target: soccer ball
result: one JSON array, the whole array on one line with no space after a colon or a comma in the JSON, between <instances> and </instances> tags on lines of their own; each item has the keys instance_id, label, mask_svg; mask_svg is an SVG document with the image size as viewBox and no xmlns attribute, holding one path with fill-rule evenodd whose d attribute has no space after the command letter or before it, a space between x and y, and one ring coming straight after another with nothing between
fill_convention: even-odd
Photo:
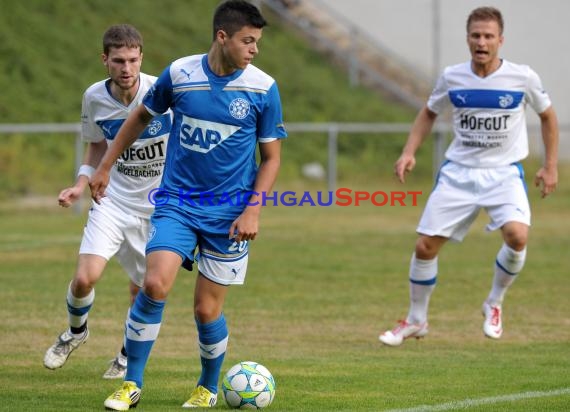
<instances>
[{"instance_id":1,"label":"soccer ball","mask_svg":"<svg viewBox=\"0 0 570 412\"><path fill-rule=\"evenodd\" d=\"M275 382L273 376L266 367L256 362L246 361L237 364L230 368L223 378L222 387L224 398L228 406L232 408L249 409L260 409L269 406L273 401L275 394Z\"/></svg>"}]
</instances>

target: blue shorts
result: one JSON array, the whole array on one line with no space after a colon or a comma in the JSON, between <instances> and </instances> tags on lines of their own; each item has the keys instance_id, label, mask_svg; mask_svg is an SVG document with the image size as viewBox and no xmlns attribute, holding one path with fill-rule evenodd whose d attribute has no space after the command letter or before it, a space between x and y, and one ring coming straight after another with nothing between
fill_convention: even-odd
<instances>
[{"instance_id":1,"label":"blue shorts","mask_svg":"<svg viewBox=\"0 0 570 412\"><path fill-rule=\"evenodd\" d=\"M146 250L147 255L152 252L162 250L172 251L181 257L185 268L189 268L193 261L197 261L199 272L207 278L219 284L226 285L244 283L247 267L249 246L247 241L237 242L229 237L229 230L233 221L217 218L212 218L192 215L178 206L164 205L156 208L151 218L151 225Z\"/></svg>"}]
</instances>

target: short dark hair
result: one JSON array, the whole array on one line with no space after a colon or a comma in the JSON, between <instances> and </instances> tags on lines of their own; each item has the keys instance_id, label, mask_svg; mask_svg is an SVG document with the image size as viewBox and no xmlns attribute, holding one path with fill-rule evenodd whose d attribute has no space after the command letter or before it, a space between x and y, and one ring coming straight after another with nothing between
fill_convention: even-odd
<instances>
[{"instance_id":1,"label":"short dark hair","mask_svg":"<svg viewBox=\"0 0 570 412\"><path fill-rule=\"evenodd\" d=\"M471 23L475 21L496 21L498 24L501 36L503 33L504 27L504 23L503 18L501 12L497 9L493 7L480 7L473 10L468 17L466 27L468 32Z\"/></svg>"},{"instance_id":2,"label":"short dark hair","mask_svg":"<svg viewBox=\"0 0 570 412\"><path fill-rule=\"evenodd\" d=\"M108 55L111 48L119 48L123 47L134 48L139 48L142 53L143 47L143 40L142 36L134 26L127 24L118 24L110 27L106 30L103 36L103 51L105 55Z\"/></svg>"},{"instance_id":3,"label":"short dark hair","mask_svg":"<svg viewBox=\"0 0 570 412\"><path fill-rule=\"evenodd\" d=\"M214 14L213 21L213 40L215 40L217 32L221 30L225 31L230 37L244 26L251 26L260 29L267 25L267 23L256 6L244 0L228 0L218 6Z\"/></svg>"}]
</instances>

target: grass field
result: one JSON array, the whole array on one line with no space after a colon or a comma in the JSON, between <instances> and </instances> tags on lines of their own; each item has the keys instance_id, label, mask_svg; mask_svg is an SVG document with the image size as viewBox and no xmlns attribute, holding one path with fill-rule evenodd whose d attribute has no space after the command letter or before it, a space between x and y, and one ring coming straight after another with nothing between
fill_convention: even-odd
<instances>
[{"instance_id":1,"label":"grass field","mask_svg":"<svg viewBox=\"0 0 570 412\"><path fill-rule=\"evenodd\" d=\"M533 208L533 221L527 265L505 300L504 335L499 342L483 338L480 307L488 292L494 258L500 245L499 235L485 233L486 215L479 217L464 243L447 245L440 257L439 282L430 307L430 333L426 339L409 341L399 348L386 348L377 341L378 332L394 325L407 312L407 267L415 238L414 229L430 185L417 182L406 188L424 190L418 207L267 207L262 217L262 231L252 247L246 286L231 289L225 309L231 336L224 369L241 360L255 360L269 367L277 383L276 398L269 411L419 411L454 410L487 411L566 411L570 409L570 357L569 268L570 190L567 184L570 171L561 171L562 186L553 197L540 201L534 188L530 189ZM128 299L126 277L114 260L97 288L97 299L90 315L90 341L73 355L66 367L52 372L42 366L43 353L66 326L65 293L71 277L85 217L52 206L30 207L17 202L5 202L0 209L0 300L2 309L0 365L0 411L80 411L103 410L103 401L119 384L100 379L103 371L120 346ZM188 396L199 371L192 307L194 273L181 271L167 305L162 328L148 365L142 400L137 411L177 411ZM369 183L358 190L402 190L391 183ZM279 184L277 190L298 190ZM221 398L216 409L227 409Z\"/></svg>"}]
</instances>

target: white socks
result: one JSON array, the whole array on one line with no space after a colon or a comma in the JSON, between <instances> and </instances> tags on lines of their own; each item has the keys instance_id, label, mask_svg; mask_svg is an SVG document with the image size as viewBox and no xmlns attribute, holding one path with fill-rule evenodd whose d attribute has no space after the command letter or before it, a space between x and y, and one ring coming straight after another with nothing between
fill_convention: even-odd
<instances>
[{"instance_id":1,"label":"white socks","mask_svg":"<svg viewBox=\"0 0 570 412\"><path fill-rule=\"evenodd\" d=\"M522 269L524 265L526 256L526 248L521 251L516 251L512 249L505 244L503 245L498 253L495 265L495 273L491 291L486 301L492 306L501 305L504 299L505 294L509 287L516 279L517 275Z\"/></svg>"},{"instance_id":2,"label":"white socks","mask_svg":"<svg viewBox=\"0 0 570 412\"><path fill-rule=\"evenodd\" d=\"M438 265L436 257L430 260L417 259L414 252L411 259L409 276L410 284L410 307L406 322L416 324L424 324L427 320L427 314L430 297L435 287L437 276Z\"/></svg>"}]
</instances>

